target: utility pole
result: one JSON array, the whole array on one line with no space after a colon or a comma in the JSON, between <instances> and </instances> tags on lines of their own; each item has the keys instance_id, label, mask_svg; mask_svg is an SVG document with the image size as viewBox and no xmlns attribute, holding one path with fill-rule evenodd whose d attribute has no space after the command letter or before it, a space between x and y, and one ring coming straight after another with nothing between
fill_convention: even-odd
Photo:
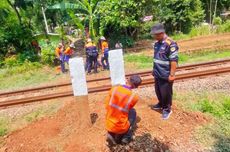
<instances>
[{"instance_id":1,"label":"utility pole","mask_svg":"<svg viewBox=\"0 0 230 152\"><path fill-rule=\"evenodd\" d=\"M214 19L216 16L217 6L218 0L216 0L214 13Z\"/></svg>"},{"instance_id":2,"label":"utility pole","mask_svg":"<svg viewBox=\"0 0 230 152\"><path fill-rule=\"evenodd\" d=\"M42 12L45 24L46 28L47 35L49 32L47 21L45 14L45 10L44 9L42 5Z\"/></svg>"},{"instance_id":3,"label":"utility pole","mask_svg":"<svg viewBox=\"0 0 230 152\"><path fill-rule=\"evenodd\" d=\"M212 24L212 0L210 0L210 24Z\"/></svg>"}]
</instances>

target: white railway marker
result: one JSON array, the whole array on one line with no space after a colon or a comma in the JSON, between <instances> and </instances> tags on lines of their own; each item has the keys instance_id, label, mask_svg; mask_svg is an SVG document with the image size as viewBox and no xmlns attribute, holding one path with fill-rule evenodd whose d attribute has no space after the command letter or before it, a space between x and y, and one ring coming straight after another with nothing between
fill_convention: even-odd
<instances>
[{"instance_id":1,"label":"white railway marker","mask_svg":"<svg viewBox=\"0 0 230 152\"><path fill-rule=\"evenodd\" d=\"M118 50L113 50L109 51L109 58L110 70L110 74L112 86L117 85L125 85L126 83L125 75L124 64L123 53L122 49L116 49Z\"/></svg>"},{"instance_id":2,"label":"white railway marker","mask_svg":"<svg viewBox=\"0 0 230 152\"><path fill-rule=\"evenodd\" d=\"M88 95L88 92L86 78L84 66L83 58L75 57L76 58L71 58L69 61L70 74L72 83L72 85L74 96L84 96Z\"/></svg>"}]
</instances>

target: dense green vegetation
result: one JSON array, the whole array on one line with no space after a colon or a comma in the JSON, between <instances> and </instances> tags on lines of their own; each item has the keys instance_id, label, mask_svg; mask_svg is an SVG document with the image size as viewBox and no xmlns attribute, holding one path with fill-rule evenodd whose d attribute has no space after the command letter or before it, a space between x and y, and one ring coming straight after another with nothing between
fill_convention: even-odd
<instances>
[{"instance_id":1,"label":"dense green vegetation","mask_svg":"<svg viewBox=\"0 0 230 152\"><path fill-rule=\"evenodd\" d=\"M186 38L214 33L230 32L230 24L225 17L220 18L220 14L225 10L229 9L229 0L215 0L211 1L199 0L167 0L163 1L155 0L129 0L125 1L115 0L68 0L64 1L60 0L3 0L0 4L0 65L5 66L4 58L16 55L20 64L26 61L37 62L41 62L51 64L52 60L51 54L56 44L62 40L67 40L67 34L72 37L86 38L89 34L96 42L101 35L105 35L108 39L112 48L117 41L121 41L124 47L132 47L135 41L144 38L150 38L149 32L152 25L157 22L161 22L165 24L167 32L174 35L176 39ZM38 41L43 53L41 57L38 56L39 49L35 46ZM51 33L60 34L54 38L58 41L53 42L52 36L48 36ZM143 20L145 16L152 16L148 22ZM205 27L202 24L205 19L210 24ZM69 31L74 29L74 34ZM47 27L45 23L47 21Z\"/></svg>"},{"instance_id":2,"label":"dense green vegetation","mask_svg":"<svg viewBox=\"0 0 230 152\"><path fill-rule=\"evenodd\" d=\"M199 111L213 118L212 122L198 129L197 132L196 139L203 143L204 144L208 147L213 147L211 148L215 151L224 152L228 152L230 148L230 114L230 96L223 92L216 92L212 90L212 92L205 92L201 93L188 91L182 92L177 92L175 96L175 100L176 100L178 104L182 105L186 110Z\"/></svg>"}]
</instances>

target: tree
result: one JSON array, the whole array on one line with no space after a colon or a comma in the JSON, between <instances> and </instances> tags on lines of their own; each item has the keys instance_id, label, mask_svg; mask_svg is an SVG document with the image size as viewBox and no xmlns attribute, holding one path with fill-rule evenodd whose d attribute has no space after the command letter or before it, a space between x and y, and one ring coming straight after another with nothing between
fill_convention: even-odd
<instances>
[{"instance_id":1,"label":"tree","mask_svg":"<svg viewBox=\"0 0 230 152\"><path fill-rule=\"evenodd\" d=\"M159 4L158 10L156 10L156 15L160 22L164 23L165 24L168 31L171 32L180 31L185 33L190 31L191 27L192 27L198 24L203 21L204 16L204 12L201 5L201 1L199 0L166 0L162 1L158 1L158 6Z\"/></svg>"},{"instance_id":2,"label":"tree","mask_svg":"<svg viewBox=\"0 0 230 152\"><path fill-rule=\"evenodd\" d=\"M49 9L53 9L68 10L69 14L72 18L73 23L75 23L82 31L85 26L89 27L90 35L93 39L100 33L97 32L96 34L96 32L99 27L97 26L99 21L99 14L98 14L100 2L102 0L77 0L72 3L66 2L58 3L48 8Z\"/></svg>"},{"instance_id":3,"label":"tree","mask_svg":"<svg viewBox=\"0 0 230 152\"><path fill-rule=\"evenodd\" d=\"M230 1L228 0L201 0L203 9L205 10L205 17L206 21L210 22L208 23L212 23L212 22L215 17L220 15L224 10L228 10L230 7Z\"/></svg>"}]
</instances>

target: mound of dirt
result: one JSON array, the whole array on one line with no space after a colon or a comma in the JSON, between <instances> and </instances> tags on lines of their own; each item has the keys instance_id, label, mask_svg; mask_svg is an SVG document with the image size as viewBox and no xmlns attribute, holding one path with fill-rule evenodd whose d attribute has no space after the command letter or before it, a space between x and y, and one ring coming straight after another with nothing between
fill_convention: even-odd
<instances>
[{"instance_id":1,"label":"mound of dirt","mask_svg":"<svg viewBox=\"0 0 230 152\"><path fill-rule=\"evenodd\" d=\"M59 151L70 152L89 152L87 151L100 152L110 151L117 152L135 152L140 151L147 152L158 151L160 152L169 150L172 151L192 151L201 149L199 145L192 140L194 128L208 121L201 113L188 113L175 106L173 108L173 113L171 117L168 121L163 121L159 112L151 110L148 106L151 104L156 103L156 99L150 100L147 98L143 98L136 107L139 122L138 122L134 140L131 144L125 146L119 145L109 149L106 145L105 139L106 137L106 132L104 124L105 114L105 110L103 100L106 95L100 94L89 96L89 104L91 116L91 120L94 124L89 128L85 127L80 127L82 122L79 119L79 113L76 111L79 107L76 101L67 102L65 107L59 110L57 114L51 117L44 118L10 134L9 136L5 138L5 144L0 150L0 151L11 152L55 152Z\"/></svg>"}]
</instances>

